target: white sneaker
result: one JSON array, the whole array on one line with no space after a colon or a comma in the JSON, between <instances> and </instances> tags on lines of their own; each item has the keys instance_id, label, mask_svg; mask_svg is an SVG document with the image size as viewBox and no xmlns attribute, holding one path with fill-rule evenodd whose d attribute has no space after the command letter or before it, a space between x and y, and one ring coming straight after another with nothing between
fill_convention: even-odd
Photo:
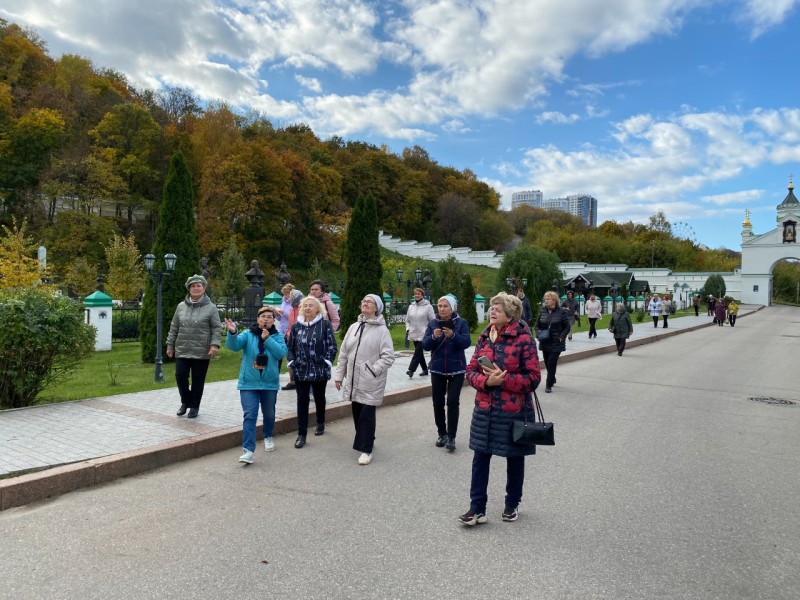
<instances>
[{"instance_id":1,"label":"white sneaker","mask_svg":"<svg viewBox=\"0 0 800 600\"><path fill-rule=\"evenodd\" d=\"M267 452L271 452L275 450L275 445L274 441L272 437L268 437L264 439L264 443L265 451Z\"/></svg>"},{"instance_id":2,"label":"white sneaker","mask_svg":"<svg viewBox=\"0 0 800 600\"><path fill-rule=\"evenodd\" d=\"M239 462L250 464L254 463L253 462L253 457L254 453L251 451L245 449L243 454L239 457Z\"/></svg>"},{"instance_id":3,"label":"white sneaker","mask_svg":"<svg viewBox=\"0 0 800 600\"><path fill-rule=\"evenodd\" d=\"M358 460L358 464L361 465L367 465L371 463L373 457L372 453L362 453L359 458Z\"/></svg>"}]
</instances>

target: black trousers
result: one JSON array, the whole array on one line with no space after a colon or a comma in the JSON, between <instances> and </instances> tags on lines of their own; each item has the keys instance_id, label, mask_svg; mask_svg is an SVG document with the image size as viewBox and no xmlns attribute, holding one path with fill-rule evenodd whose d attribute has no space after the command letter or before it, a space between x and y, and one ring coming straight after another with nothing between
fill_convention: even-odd
<instances>
[{"instance_id":1,"label":"black trousers","mask_svg":"<svg viewBox=\"0 0 800 600\"><path fill-rule=\"evenodd\" d=\"M589 338L595 337L598 335L597 334L595 326L598 319L596 318L588 318L589 324L589 333L588 331Z\"/></svg>"},{"instance_id":2,"label":"black trousers","mask_svg":"<svg viewBox=\"0 0 800 600\"><path fill-rule=\"evenodd\" d=\"M735 325L737 315L733 314L729 314L728 317L731 328L732 327L736 326Z\"/></svg>"},{"instance_id":3,"label":"black trousers","mask_svg":"<svg viewBox=\"0 0 800 600\"><path fill-rule=\"evenodd\" d=\"M316 424L325 424L326 394L327 380L315 381L303 381L295 380L297 400L298 430L298 435L305 436L307 433L309 416L310 392L313 389L314 400L316 409Z\"/></svg>"},{"instance_id":4,"label":"black trousers","mask_svg":"<svg viewBox=\"0 0 800 600\"><path fill-rule=\"evenodd\" d=\"M615 338L615 341L618 352L621 355L624 351L626 344L626 338Z\"/></svg>"},{"instance_id":5,"label":"black trousers","mask_svg":"<svg viewBox=\"0 0 800 600\"><path fill-rule=\"evenodd\" d=\"M668 315L663 315L663 328L668 328Z\"/></svg>"},{"instance_id":6,"label":"black trousers","mask_svg":"<svg viewBox=\"0 0 800 600\"><path fill-rule=\"evenodd\" d=\"M546 388L552 388L556 381L556 374L557 364L561 351L543 351L542 352L547 373L546 380Z\"/></svg>"},{"instance_id":7,"label":"black trousers","mask_svg":"<svg viewBox=\"0 0 800 600\"><path fill-rule=\"evenodd\" d=\"M204 390L204 384L210 361L209 359L176 358L176 363L175 376L181 399L181 403L185 405L189 408L199 408Z\"/></svg>"},{"instance_id":8,"label":"black trousers","mask_svg":"<svg viewBox=\"0 0 800 600\"><path fill-rule=\"evenodd\" d=\"M352 412L355 429L355 433L353 449L368 454L372 453L374 444L376 427L376 406L362 404L354 401L352 403Z\"/></svg>"},{"instance_id":9,"label":"black trousers","mask_svg":"<svg viewBox=\"0 0 800 600\"><path fill-rule=\"evenodd\" d=\"M449 376L431 373L432 395L435 422L439 436L456 437L459 417L460 395L466 374L461 374ZM445 416L445 405L447 410Z\"/></svg>"},{"instance_id":10,"label":"black trousers","mask_svg":"<svg viewBox=\"0 0 800 600\"><path fill-rule=\"evenodd\" d=\"M485 513L488 499L488 488L490 469L491 454L475 451L473 456L471 484L470 489L470 509L476 513ZM521 501L524 483L525 457L506 457L506 466L507 476L505 506L516 508Z\"/></svg>"},{"instance_id":11,"label":"black trousers","mask_svg":"<svg viewBox=\"0 0 800 600\"><path fill-rule=\"evenodd\" d=\"M694 305L695 316L699 316L699 305Z\"/></svg>"},{"instance_id":12,"label":"black trousers","mask_svg":"<svg viewBox=\"0 0 800 600\"><path fill-rule=\"evenodd\" d=\"M653 321L654 325L654 327L657 327L658 325L659 317L657 316L652 316Z\"/></svg>"},{"instance_id":13,"label":"black trousers","mask_svg":"<svg viewBox=\"0 0 800 600\"><path fill-rule=\"evenodd\" d=\"M428 366L424 354L422 343L421 341L413 341L415 350L410 363L408 371L412 373L415 373L418 366L421 366L423 372L428 372Z\"/></svg>"}]
</instances>

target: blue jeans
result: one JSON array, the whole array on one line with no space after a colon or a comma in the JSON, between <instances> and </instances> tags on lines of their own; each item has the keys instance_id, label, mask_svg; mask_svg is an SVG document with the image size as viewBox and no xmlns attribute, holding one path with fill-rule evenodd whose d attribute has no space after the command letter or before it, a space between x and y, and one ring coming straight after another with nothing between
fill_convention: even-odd
<instances>
[{"instance_id":1,"label":"blue jeans","mask_svg":"<svg viewBox=\"0 0 800 600\"><path fill-rule=\"evenodd\" d=\"M272 437L275 420L275 411L277 396L277 390L240 390L240 398L243 411L243 422L242 445L246 450L255 451L256 433L256 425L260 405L263 417L263 431L264 437Z\"/></svg>"},{"instance_id":2,"label":"blue jeans","mask_svg":"<svg viewBox=\"0 0 800 600\"><path fill-rule=\"evenodd\" d=\"M477 513L485 513L488 496L488 488L491 454L474 451L470 495L470 509ZM525 456L506 458L507 463L506 467L507 475L505 506L516 508L521 502L524 480Z\"/></svg>"}]
</instances>

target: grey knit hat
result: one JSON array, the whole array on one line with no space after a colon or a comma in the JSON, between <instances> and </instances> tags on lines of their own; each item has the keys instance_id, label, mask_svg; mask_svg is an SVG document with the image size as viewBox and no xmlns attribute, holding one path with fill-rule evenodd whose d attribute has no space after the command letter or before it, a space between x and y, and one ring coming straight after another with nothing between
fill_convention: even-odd
<instances>
[{"instance_id":1,"label":"grey knit hat","mask_svg":"<svg viewBox=\"0 0 800 600\"><path fill-rule=\"evenodd\" d=\"M189 290L190 286L195 283L201 283L206 290L208 283L207 282L206 278L201 275L195 274L188 278L185 284L186 289Z\"/></svg>"}]
</instances>

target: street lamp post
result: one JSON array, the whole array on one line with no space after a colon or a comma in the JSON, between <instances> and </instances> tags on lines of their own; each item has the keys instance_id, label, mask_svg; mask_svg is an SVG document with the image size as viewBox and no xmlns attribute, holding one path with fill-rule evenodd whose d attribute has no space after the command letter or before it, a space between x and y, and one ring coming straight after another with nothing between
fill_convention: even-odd
<instances>
[{"instance_id":1,"label":"street lamp post","mask_svg":"<svg viewBox=\"0 0 800 600\"><path fill-rule=\"evenodd\" d=\"M159 268L158 272L153 273L156 257L152 254L148 253L144 258L145 267L150 278L157 286L157 315L156 348L154 382L159 383L164 381L162 347L162 287L164 279L169 276L174 272L177 257L174 253L169 253L164 256L166 271Z\"/></svg>"}]
</instances>

